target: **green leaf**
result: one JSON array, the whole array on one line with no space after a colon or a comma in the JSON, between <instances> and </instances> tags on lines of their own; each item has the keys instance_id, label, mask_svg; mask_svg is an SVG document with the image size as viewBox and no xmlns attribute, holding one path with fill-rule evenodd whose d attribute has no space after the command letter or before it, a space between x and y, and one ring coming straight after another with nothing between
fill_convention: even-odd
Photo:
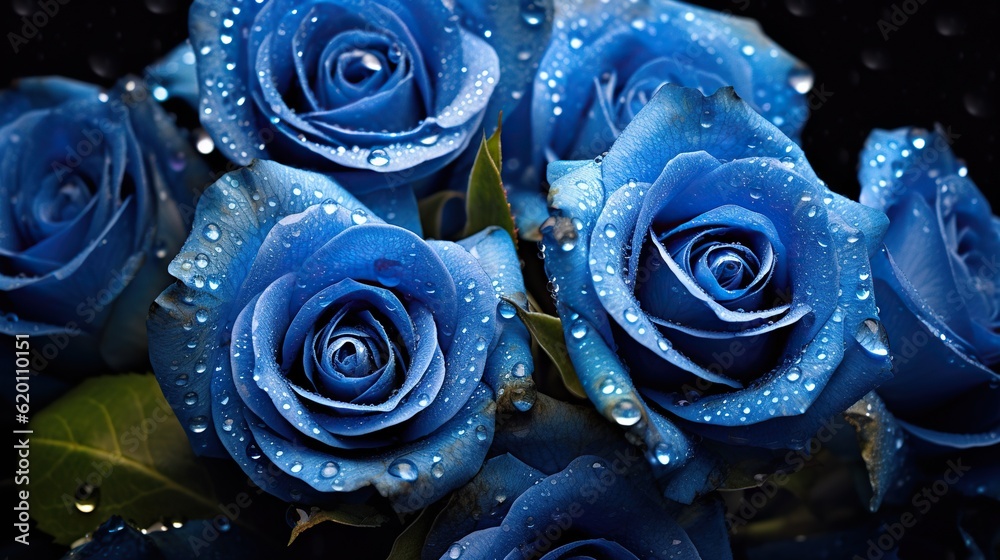
<instances>
[{"instance_id":1,"label":"green leaf","mask_svg":"<svg viewBox=\"0 0 1000 560\"><path fill-rule=\"evenodd\" d=\"M31 512L40 529L53 536L59 544L68 544L92 531L113 513L132 520L139 526L148 526L162 519L187 519L208 518L218 514L218 505L208 473L196 460L184 431L165 400L153 375L128 374L88 379L40 412L31 422L30 449L33 469L30 484Z\"/></svg>"},{"instance_id":2,"label":"green leaf","mask_svg":"<svg viewBox=\"0 0 1000 560\"><path fill-rule=\"evenodd\" d=\"M441 239L441 226L444 210L448 202L454 199L464 199L466 194L456 191L446 190L434 194L419 201L418 204L421 224L426 237L430 238Z\"/></svg>"},{"instance_id":3,"label":"green leaf","mask_svg":"<svg viewBox=\"0 0 1000 560\"><path fill-rule=\"evenodd\" d=\"M588 397L577 376L567 351L560 318L541 313L527 311L512 301L505 299L509 304L513 305L519 317L529 330L533 338L549 357L557 368L564 384L569 392L578 397L583 398Z\"/></svg>"},{"instance_id":4,"label":"green leaf","mask_svg":"<svg viewBox=\"0 0 1000 560\"><path fill-rule=\"evenodd\" d=\"M504 229L510 234L516 245L517 237L510 206L507 200L501 177L501 153L500 140L501 128L499 122L497 129L489 138L483 137L470 176L466 202L467 221L465 231L465 237L474 234L490 226L498 226Z\"/></svg>"},{"instance_id":5,"label":"green leaf","mask_svg":"<svg viewBox=\"0 0 1000 560\"><path fill-rule=\"evenodd\" d=\"M396 539L386 560L420 560L426 539L432 528L437 516L443 508L443 503L439 502L422 510L417 517Z\"/></svg>"},{"instance_id":6,"label":"green leaf","mask_svg":"<svg viewBox=\"0 0 1000 560\"><path fill-rule=\"evenodd\" d=\"M329 522L356 527L379 527L390 519L373 507L362 504L343 504L332 510L320 510L299 521L292 529L288 545L291 545L301 533L324 522Z\"/></svg>"}]
</instances>

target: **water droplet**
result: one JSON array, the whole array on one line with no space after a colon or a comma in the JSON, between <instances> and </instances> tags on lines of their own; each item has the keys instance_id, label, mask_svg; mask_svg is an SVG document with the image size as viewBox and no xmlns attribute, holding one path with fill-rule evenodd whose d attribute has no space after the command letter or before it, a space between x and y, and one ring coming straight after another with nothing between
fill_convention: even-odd
<instances>
[{"instance_id":1,"label":"water droplet","mask_svg":"<svg viewBox=\"0 0 1000 560\"><path fill-rule=\"evenodd\" d=\"M431 474L436 478L441 478L444 474L444 466L440 463L435 463L431 468Z\"/></svg>"},{"instance_id":2,"label":"water droplet","mask_svg":"<svg viewBox=\"0 0 1000 560\"><path fill-rule=\"evenodd\" d=\"M198 434L205 432L207 430L208 426L207 418L204 416L195 416L190 419L188 425L190 430L195 433Z\"/></svg>"},{"instance_id":3,"label":"water droplet","mask_svg":"<svg viewBox=\"0 0 1000 560\"><path fill-rule=\"evenodd\" d=\"M196 404L198 400L198 394L195 392L189 392L184 395L184 401L186 405L190 406Z\"/></svg>"},{"instance_id":4,"label":"water droplet","mask_svg":"<svg viewBox=\"0 0 1000 560\"><path fill-rule=\"evenodd\" d=\"M860 345L872 354L879 356L887 356L889 351L887 333L882 325L879 321L872 319L865 319L859 326L855 336Z\"/></svg>"},{"instance_id":5,"label":"water droplet","mask_svg":"<svg viewBox=\"0 0 1000 560\"><path fill-rule=\"evenodd\" d=\"M629 400L620 400L613 408L611 413L614 420L621 426L633 426L641 420L641 412L636 404Z\"/></svg>"},{"instance_id":6,"label":"water droplet","mask_svg":"<svg viewBox=\"0 0 1000 560\"><path fill-rule=\"evenodd\" d=\"M523 22L530 27L536 27L546 20L546 14L544 6L544 2L537 0L521 0L520 11L520 15Z\"/></svg>"},{"instance_id":7,"label":"water droplet","mask_svg":"<svg viewBox=\"0 0 1000 560\"><path fill-rule=\"evenodd\" d=\"M418 396L417 404L422 407L427 407L430 403L430 398L427 394L423 393Z\"/></svg>"},{"instance_id":8,"label":"water droplet","mask_svg":"<svg viewBox=\"0 0 1000 560\"><path fill-rule=\"evenodd\" d=\"M368 163L376 167L382 167L388 164L390 160L388 155L386 151L381 149L375 149L370 152L368 159Z\"/></svg>"},{"instance_id":9,"label":"water droplet","mask_svg":"<svg viewBox=\"0 0 1000 560\"><path fill-rule=\"evenodd\" d=\"M74 494L74 505L76 509L82 513L88 514L93 512L99 506L100 491L99 487L86 483L82 483L76 490Z\"/></svg>"},{"instance_id":10,"label":"water droplet","mask_svg":"<svg viewBox=\"0 0 1000 560\"><path fill-rule=\"evenodd\" d=\"M812 0L786 0L785 3L789 12L798 17L809 17L816 14L816 8Z\"/></svg>"},{"instance_id":11,"label":"water droplet","mask_svg":"<svg viewBox=\"0 0 1000 560\"><path fill-rule=\"evenodd\" d=\"M459 559L463 552L463 549L461 545L455 542L449 549L447 554L450 559L454 560Z\"/></svg>"},{"instance_id":12,"label":"water droplet","mask_svg":"<svg viewBox=\"0 0 1000 560\"><path fill-rule=\"evenodd\" d=\"M788 380L793 382L799 380L801 376L801 371L798 367L793 366L789 370L786 376Z\"/></svg>"},{"instance_id":13,"label":"water droplet","mask_svg":"<svg viewBox=\"0 0 1000 560\"><path fill-rule=\"evenodd\" d=\"M856 295L859 300L866 300L870 295L870 290L864 285L862 284L857 287Z\"/></svg>"},{"instance_id":14,"label":"water droplet","mask_svg":"<svg viewBox=\"0 0 1000 560\"><path fill-rule=\"evenodd\" d=\"M534 390L528 390L519 387L514 389L512 393L513 397L512 402L516 409L522 412L526 412L532 408L536 399L536 394Z\"/></svg>"},{"instance_id":15,"label":"water droplet","mask_svg":"<svg viewBox=\"0 0 1000 560\"><path fill-rule=\"evenodd\" d=\"M875 71L884 70L888 69L891 64L889 53L884 49L875 47L871 47L863 50L861 54L862 63L868 68Z\"/></svg>"},{"instance_id":16,"label":"water droplet","mask_svg":"<svg viewBox=\"0 0 1000 560\"><path fill-rule=\"evenodd\" d=\"M939 13L935 20L935 29L942 35L948 37L959 36L964 34L966 29L966 21L959 14L953 13Z\"/></svg>"},{"instance_id":17,"label":"water droplet","mask_svg":"<svg viewBox=\"0 0 1000 560\"><path fill-rule=\"evenodd\" d=\"M407 481L415 481L418 477L418 470L415 464L411 461L407 459L397 459L388 467L387 472L392 476Z\"/></svg>"},{"instance_id":18,"label":"water droplet","mask_svg":"<svg viewBox=\"0 0 1000 560\"><path fill-rule=\"evenodd\" d=\"M625 310L624 314L624 318L630 323L634 323L639 320L639 316L635 308L630 307Z\"/></svg>"},{"instance_id":19,"label":"water droplet","mask_svg":"<svg viewBox=\"0 0 1000 560\"><path fill-rule=\"evenodd\" d=\"M352 216L351 216L353 224L360 225L366 223L368 220L368 216L366 212L362 209L357 209L352 212Z\"/></svg>"},{"instance_id":20,"label":"water droplet","mask_svg":"<svg viewBox=\"0 0 1000 560\"><path fill-rule=\"evenodd\" d=\"M486 441L489 436L487 428L483 425L481 425L476 428L476 438L480 441Z\"/></svg>"},{"instance_id":21,"label":"water droplet","mask_svg":"<svg viewBox=\"0 0 1000 560\"><path fill-rule=\"evenodd\" d=\"M205 225L202 231L203 237L209 241L216 242L221 236L221 231L218 225L210 223Z\"/></svg>"},{"instance_id":22,"label":"water droplet","mask_svg":"<svg viewBox=\"0 0 1000 560\"><path fill-rule=\"evenodd\" d=\"M258 446L254 443L250 443L246 449L246 453L249 458L254 461L258 460L263 456Z\"/></svg>"},{"instance_id":23,"label":"water droplet","mask_svg":"<svg viewBox=\"0 0 1000 560\"><path fill-rule=\"evenodd\" d=\"M204 323L208 321L209 317L208 311L204 309L200 309L196 311L195 316L196 321L200 323Z\"/></svg>"},{"instance_id":24,"label":"water droplet","mask_svg":"<svg viewBox=\"0 0 1000 560\"><path fill-rule=\"evenodd\" d=\"M513 366L512 371L512 375L516 378L522 378L526 377L528 369L525 363L519 362Z\"/></svg>"},{"instance_id":25,"label":"water droplet","mask_svg":"<svg viewBox=\"0 0 1000 560\"><path fill-rule=\"evenodd\" d=\"M609 224L605 227L604 232L605 236L609 238L609 239L614 238L617 234L617 229L613 224Z\"/></svg>"},{"instance_id":26,"label":"water droplet","mask_svg":"<svg viewBox=\"0 0 1000 560\"><path fill-rule=\"evenodd\" d=\"M512 319L516 314L516 310L512 304L506 301L502 301L498 307L499 312L502 317L506 319Z\"/></svg>"},{"instance_id":27,"label":"water droplet","mask_svg":"<svg viewBox=\"0 0 1000 560\"><path fill-rule=\"evenodd\" d=\"M577 340L581 339L587 335L589 329L585 323L581 320L576 320L578 321L573 322L570 329L571 336Z\"/></svg>"},{"instance_id":28,"label":"water droplet","mask_svg":"<svg viewBox=\"0 0 1000 560\"><path fill-rule=\"evenodd\" d=\"M990 118L995 115L995 111L993 99L988 92L982 91L978 91L966 93L963 97L963 102L967 112L973 116L981 118Z\"/></svg>"},{"instance_id":29,"label":"water droplet","mask_svg":"<svg viewBox=\"0 0 1000 560\"><path fill-rule=\"evenodd\" d=\"M655 446L654 453L656 460L662 465L668 465L671 459L669 452L669 447L664 443L660 443Z\"/></svg>"},{"instance_id":30,"label":"water droplet","mask_svg":"<svg viewBox=\"0 0 1000 560\"><path fill-rule=\"evenodd\" d=\"M301 471L303 467L302 463L295 461L290 468L291 473L297 473Z\"/></svg>"},{"instance_id":31,"label":"water droplet","mask_svg":"<svg viewBox=\"0 0 1000 560\"><path fill-rule=\"evenodd\" d=\"M805 94L812 90L814 82L814 78L812 72L805 68L798 67L791 70L788 77L789 85L797 92L801 94Z\"/></svg>"},{"instance_id":32,"label":"water droplet","mask_svg":"<svg viewBox=\"0 0 1000 560\"><path fill-rule=\"evenodd\" d=\"M375 271L377 281L386 287L392 288L398 286L402 280L403 272L403 268L400 262L388 259L381 258L375 260L373 264Z\"/></svg>"}]
</instances>

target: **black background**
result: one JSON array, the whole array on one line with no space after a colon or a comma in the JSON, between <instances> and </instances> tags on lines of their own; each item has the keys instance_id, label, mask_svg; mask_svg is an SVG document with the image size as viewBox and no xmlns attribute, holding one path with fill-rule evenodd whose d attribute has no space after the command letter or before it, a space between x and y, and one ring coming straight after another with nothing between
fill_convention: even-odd
<instances>
[{"instance_id":1,"label":"black background","mask_svg":"<svg viewBox=\"0 0 1000 560\"><path fill-rule=\"evenodd\" d=\"M834 190L853 197L859 192L856 177L858 153L870 129L915 125L929 128L938 122L959 136L953 149L968 162L970 175L998 208L1000 195L993 186L997 175L997 71L1000 60L1000 3L995 0L698 0L696 4L757 19L772 38L815 70L817 91L826 91L828 99L812 114L803 136L803 145L816 171ZM57 13L15 54L11 48L8 33L22 33L22 18L39 10L38 0L9 0L0 13L0 29L4 34L0 85L21 76L57 74L108 85L125 73L136 73L186 37L187 0L135 0L100 2L84 0L64 0ZM878 24L880 19L894 25L906 20L885 38Z\"/></svg>"}]
</instances>

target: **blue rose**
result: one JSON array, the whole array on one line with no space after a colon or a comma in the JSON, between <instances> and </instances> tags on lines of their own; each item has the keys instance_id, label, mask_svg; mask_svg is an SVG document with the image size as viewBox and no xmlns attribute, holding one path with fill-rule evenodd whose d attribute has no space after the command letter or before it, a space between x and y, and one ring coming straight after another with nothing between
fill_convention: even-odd
<instances>
[{"instance_id":1,"label":"blue rose","mask_svg":"<svg viewBox=\"0 0 1000 560\"><path fill-rule=\"evenodd\" d=\"M169 268L178 281L157 298L149 319L151 361L162 388L199 454L232 457L259 486L286 500L318 503L375 488L401 510L419 509L471 478L481 465L493 437L496 402L502 395L528 394L532 365L527 331L511 310L497 312L499 297L523 297L524 289L513 244L506 232L493 228L458 243L425 241L408 230L384 223L330 178L261 160L218 181L200 198L192 234Z\"/></svg>"},{"instance_id":2,"label":"blue rose","mask_svg":"<svg viewBox=\"0 0 1000 560\"><path fill-rule=\"evenodd\" d=\"M552 560L586 558L614 560L635 560L642 558L731 559L722 509L716 503L701 504L685 510L660 498L643 459L623 455L612 457L585 455L576 458L560 471L548 476L508 454L490 459L476 479L458 491L447 507L436 518L424 546L422 558L481 560L507 558Z\"/></svg>"},{"instance_id":3,"label":"blue rose","mask_svg":"<svg viewBox=\"0 0 1000 560\"><path fill-rule=\"evenodd\" d=\"M591 159L608 150L616 138L662 85L669 83L698 89L707 95L729 85L756 110L794 140L808 117L805 95L814 83L808 69L768 38L755 21L668 0L643 0L636 2L588 2L577 0L562 0L556 3L554 33L533 80L523 93L525 99L508 126L512 134L532 139L505 153L505 175L523 234L536 239L538 224L546 218L544 196L538 193L546 164L558 160Z\"/></svg>"},{"instance_id":4,"label":"blue rose","mask_svg":"<svg viewBox=\"0 0 1000 560\"><path fill-rule=\"evenodd\" d=\"M20 80L13 88L0 93L0 333L6 335L31 334L31 368L69 377L100 369L146 367L145 312L149 302L171 281L166 272L167 261L179 248L185 235L184 208L189 208L193 190L208 182L209 173L168 117L150 98L140 81L128 80L107 93L94 86L55 77ZM5 352L14 344L4 341ZM54 363L73 367L48 367Z\"/></svg>"},{"instance_id":5,"label":"blue rose","mask_svg":"<svg viewBox=\"0 0 1000 560\"><path fill-rule=\"evenodd\" d=\"M861 202L885 212L890 221L883 252L873 262L876 295L889 336L895 376L878 389L887 407L911 436L938 450L995 446L1000 440L1000 378L994 369L1000 361L1000 221L992 214L989 203L970 178L963 163L951 151L952 136L947 132L905 128L892 131L877 130L870 136L861 155Z\"/></svg>"},{"instance_id":6,"label":"blue rose","mask_svg":"<svg viewBox=\"0 0 1000 560\"><path fill-rule=\"evenodd\" d=\"M201 121L225 155L243 165L255 158L271 159L332 174L359 195L408 183L438 170L459 155L479 131L500 72L499 56L482 35L467 30L452 4L441 0L351 2L343 0L302 1L274 0L246 3L223 0L197 0L190 9L190 37L196 57L201 96Z\"/></svg>"},{"instance_id":7,"label":"blue rose","mask_svg":"<svg viewBox=\"0 0 1000 560\"><path fill-rule=\"evenodd\" d=\"M667 85L641 110L603 158L596 161L559 162L549 166L551 217L542 228L546 271L552 281L570 355L585 391L604 416L629 430L646 447L650 458L668 469L687 463L695 451L683 431L726 444L778 449L802 447L826 420L841 412L889 376L889 359L873 296L869 256L876 251L887 222L883 214L834 194L815 176L801 149L727 87L708 98L696 90Z\"/></svg>"}]
</instances>

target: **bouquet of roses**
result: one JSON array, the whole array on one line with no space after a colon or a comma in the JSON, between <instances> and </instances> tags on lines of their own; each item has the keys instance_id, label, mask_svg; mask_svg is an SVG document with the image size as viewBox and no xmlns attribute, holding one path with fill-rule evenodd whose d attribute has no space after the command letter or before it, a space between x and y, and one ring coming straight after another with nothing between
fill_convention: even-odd
<instances>
[{"instance_id":1,"label":"bouquet of roses","mask_svg":"<svg viewBox=\"0 0 1000 560\"><path fill-rule=\"evenodd\" d=\"M808 118L812 73L747 19L668 0L196 0L189 12L189 40L140 76L123 77L111 90L58 77L21 79L0 94L0 350L15 370L15 554L45 541L46 552L71 558L318 557L413 559L706 558L997 558L1000 540L1000 292L995 285L1000 224L941 129L874 130L860 157L858 202L836 193L814 171L797 140Z\"/></svg>"}]
</instances>

